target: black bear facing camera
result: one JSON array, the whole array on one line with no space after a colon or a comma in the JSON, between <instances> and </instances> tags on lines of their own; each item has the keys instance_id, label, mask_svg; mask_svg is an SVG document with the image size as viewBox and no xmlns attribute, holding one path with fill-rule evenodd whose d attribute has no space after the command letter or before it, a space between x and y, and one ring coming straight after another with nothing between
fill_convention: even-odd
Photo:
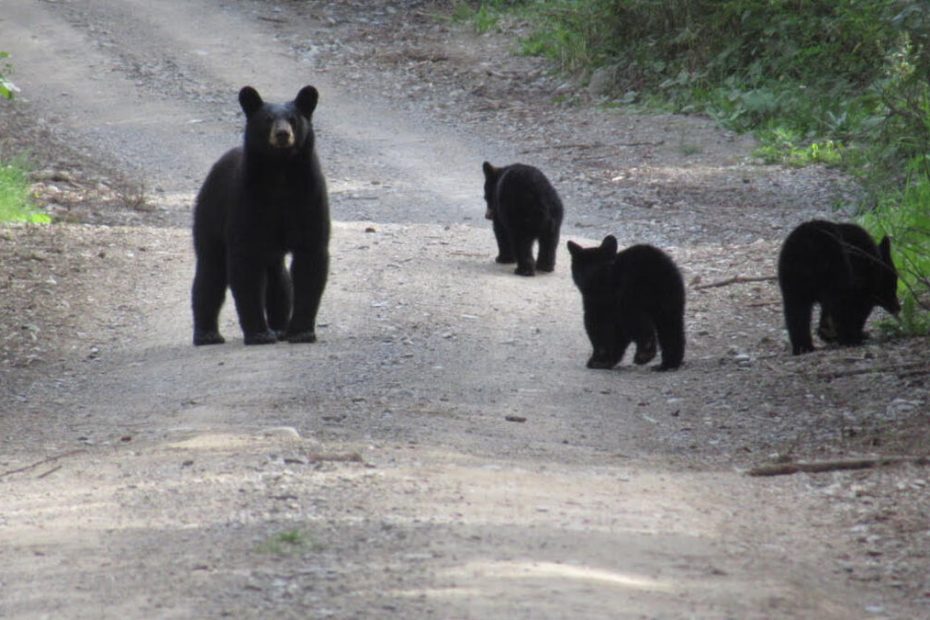
<instances>
[{"instance_id":1,"label":"black bear facing camera","mask_svg":"<svg viewBox=\"0 0 930 620\"><path fill-rule=\"evenodd\" d=\"M662 250L647 244L634 245L619 252L616 238L608 234L598 247L584 248L570 240L567 245L572 261L572 277L582 296L585 329L594 350L587 363L587 368L608 369L618 365L631 342L637 344L633 362L639 365L647 364L656 356L657 346L661 349L661 363L653 368L662 371L678 368L682 364L685 346L684 311L685 307L685 291L682 277L673 260Z\"/></svg>"},{"instance_id":2,"label":"black bear facing camera","mask_svg":"<svg viewBox=\"0 0 930 620\"><path fill-rule=\"evenodd\" d=\"M778 279L782 294L785 319L793 355L814 351L811 330L813 305L820 305L818 334L822 340L847 345L860 344L867 336L863 328L873 308L878 305L895 316L900 310L897 294L897 273L891 257L891 240L886 236L877 245L867 231L855 224L813 220L800 225L791 232L783 243L778 260Z\"/></svg>"},{"instance_id":3,"label":"black bear facing camera","mask_svg":"<svg viewBox=\"0 0 930 620\"><path fill-rule=\"evenodd\" d=\"M519 163L497 168L485 160L482 166L485 178L484 193L486 204L486 218L492 221L498 248L497 263L518 263L514 273L524 276L534 276L536 271L552 272L555 267L560 230L563 217L563 205L556 191L541 171L534 167ZM538 241L538 259L533 258L533 245Z\"/></svg>"},{"instance_id":4,"label":"black bear facing camera","mask_svg":"<svg viewBox=\"0 0 930 620\"><path fill-rule=\"evenodd\" d=\"M292 342L314 342L316 317L328 274L330 223L327 190L315 149L312 115L318 102L318 91L312 86L304 86L293 101L283 104L266 103L255 89L247 85L240 90L239 101L246 118L243 144L228 151L212 167L197 196L194 212L193 237L197 265L192 290L195 346L224 343L217 324L227 287L232 292L245 344L271 344L282 338ZM290 254L290 268L285 262Z\"/></svg>"}]
</instances>

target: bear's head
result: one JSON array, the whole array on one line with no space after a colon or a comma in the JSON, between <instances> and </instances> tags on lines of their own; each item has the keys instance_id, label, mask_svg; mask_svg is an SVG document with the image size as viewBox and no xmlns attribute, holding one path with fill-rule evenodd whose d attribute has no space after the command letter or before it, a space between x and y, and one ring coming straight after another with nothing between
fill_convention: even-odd
<instances>
[{"instance_id":1,"label":"bear's head","mask_svg":"<svg viewBox=\"0 0 930 620\"><path fill-rule=\"evenodd\" d=\"M318 90L312 86L306 86L300 90L295 100L284 104L272 104L264 102L257 90L250 86L245 86L239 92L239 102L246 116L245 147L247 152L260 152L269 156L291 156L303 152L311 152L314 147L314 135L312 125L312 116L318 101Z\"/></svg>"},{"instance_id":2,"label":"bear's head","mask_svg":"<svg viewBox=\"0 0 930 620\"><path fill-rule=\"evenodd\" d=\"M891 239L885 235L878 246L882 265L879 271L879 280L873 294L875 295L874 302L893 315L897 315L902 310L897 297L898 275L891 256Z\"/></svg>"},{"instance_id":3,"label":"bear's head","mask_svg":"<svg viewBox=\"0 0 930 620\"><path fill-rule=\"evenodd\" d=\"M585 248L571 241L567 241L567 247L571 256L571 266L573 280L582 293L595 293L599 288L609 286L609 279L610 269L616 259L618 251L618 243L614 235L607 235L603 240L600 246Z\"/></svg>"},{"instance_id":4,"label":"bear's head","mask_svg":"<svg viewBox=\"0 0 930 620\"><path fill-rule=\"evenodd\" d=\"M493 221L496 207L496 188L503 169L496 167L485 161L482 166L485 178L484 191L484 197L486 204L486 209L485 218Z\"/></svg>"}]
</instances>

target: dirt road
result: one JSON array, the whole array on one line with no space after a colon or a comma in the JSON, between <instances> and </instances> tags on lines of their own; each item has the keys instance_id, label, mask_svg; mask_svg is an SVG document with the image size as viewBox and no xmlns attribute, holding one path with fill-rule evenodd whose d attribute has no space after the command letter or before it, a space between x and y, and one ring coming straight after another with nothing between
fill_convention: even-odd
<instances>
[{"instance_id":1,"label":"dirt road","mask_svg":"<svg viewBox=\"0 0 930 620\"><path fill-rule=\"evenodd\" d=\"M41 169L36 190L62 223L46 228L0 228L0 618L917 618L930 616L928 470L917 466L764 479L745 476L746 467L776 459L925 453L928 439L926 340L914 339L823 351L798 359L787 355L776 288L770 281L701 288L734 276L770 276L779 241L795 223L829 210L850 189L836 174L818 169L790 170L753 164L751 139L724 133L705 120L604 110L587 100L583 86L553 77L540 60L510 55L509 33L477 36L443 18L443 3L401 1L309 3L220 0L146 2L4 0L0 16L0 47L13 53L21 100L0 106L4 150L27 146ZM231 308L224 310L225 346L194 349L190 344L190 203L211 162L241 138L237 89L250 83L272 101L290 99L308 82L319 87L318 143L333 202L332 272L320 312L319 344L244 348ZM624 367L604 373L584 369L588 346L564 251L554 274L526 280L493 263L494 238L483 217L480 163L522 160L549 171L567 206L563 238L591 242L613 232L623 241L659 242L677 258L688 284L686 365L674 374Z\"/></svg>"}]
</instances>

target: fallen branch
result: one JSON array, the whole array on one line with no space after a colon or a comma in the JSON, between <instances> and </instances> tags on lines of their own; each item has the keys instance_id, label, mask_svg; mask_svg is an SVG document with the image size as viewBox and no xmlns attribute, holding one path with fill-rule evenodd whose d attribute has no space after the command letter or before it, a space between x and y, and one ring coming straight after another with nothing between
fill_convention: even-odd
<instances>
[{"instance_id":1,"label":"fallen branch","mask_svg":"<svg viewBox=\"0 0 930 620\"><path fill-rule=\"evenodd\" d=\"M867 368L851 369L817 373L817 378L825 380L867 374L893 372L895 373L904 371L911 375L916 375L930 372L930 366L925 361L909 363L878 366Z\"/></svg>"},{"instance_id":2,"label":"fallen branch","mask_svg":"<svg viewBox=\"0 0 930 620\"><path fill-rule=\"evenodd\" d=\"M62 465L56 465L56 466L49 470L41 474L36 477L38 479L42 479L62 469Z\"/></svg>"},{"instance_id":3,"label":"fallen branch","mask_svg":"<svg viewBox=\"0 0 930 620\"><path fill-rule=\"evenodd\" d=\"M777 276L766 276L750 277L737 275L728 279L712 283L694 286L693 288L697 290L721 287L741 283L760 282L773 281L777 280Z\"/></svg>"},{"instance_id":4,"label":"fallen branch","mask_svg":"<svg viewBox=\"0 0 930 620\"><path fill-rule=\"evenodd\" d=\"M63 458L86 452L86 449L77 449L51 456L26 466L6 471L0 473L0 477L4 477L15 474L25 472L45 464L51 463Z\"/></svg>"},{"instance_id":5,"label":"fallen branch","mask_svg":"<svg viewBox=\"0 0 930 620\"><path fill-rule=\"evenodd\" d=\"M856 470L903 463L912 463L918 465L930 465L930 457L887 456L853 459L846 459L812 462L793 462L764 465L750 469L747 474L751 476L772 476L793 474L802 472L809 473L817 473L842 470Z\"/></svg>"}]
</instances>

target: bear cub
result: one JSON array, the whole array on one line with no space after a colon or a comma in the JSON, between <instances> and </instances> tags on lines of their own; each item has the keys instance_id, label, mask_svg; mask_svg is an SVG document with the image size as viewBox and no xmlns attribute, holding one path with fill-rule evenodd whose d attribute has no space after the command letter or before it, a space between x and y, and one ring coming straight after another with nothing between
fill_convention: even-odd
<instances>
[{"instance_id":1,"label":"bear cub","mask_svg":"<svg viewBox=\"0 0 930 620\"><path fill-rule=\"evenodd\" d=\"M502 167L496 167L485 161L482 166L485 178L484 195L487 207L485 217L493 222L493 228L499 250L496 263L518 263L514 273L524 276L534 276L536 271L553 272L555 265L561 224L563 217L563 205L556 191L541 171L534 167L518 163ZM533 244L538 240L538 259L533 259Z\"/></svg>"},{"instance_id":2,"label":"bear cub","mask_svg":"<svg viewBox=\"0 0 930 620\"><path fill-rule=\"evenodd\" d=\"M823 341L851 345L860 344L867 336L863 330L866 321L876 304L895 316L900 310L897 294L897 273L891 258L890 240L886 235L877 246L866 230L854 224L812 220L800 225L791 232L783 243L778 260L778 281L782 292L784 313L793 355L814 351L810 327L814 303L821 305L818 334Z\"/></svg>"},{"instance_id":3,"label":"bear cub","mask_svg":"<svg viewBox=\"0 0 930 620\"><path fill-rule=\"evenodd\" d=\"M212 167L195 201L193 229L196 269L192 289L193 345L223 344L217 320L229 286L233 296L245 344L269 344L283 338L291 342L315 342L315 320L328 274L330 220L326 185L315 150L312 116L318 101L318 91L312 86L303 87L291 103L267 104L253 87L246 86L239 92L239 101L246 118L243 144L226 152ZM289 270L284 259L291 257Z\"/></svg>"},{"instance_id":4,"label":"bear cub","mask_svg":"<svg viewBox=\"0 0 930 620\"><path fill-rule=\"evenodd\" d=\"M634 362L639 365L648 364L656 355L656 339L661 350L661 363L653 368L662 371L679 368L684 358L685 340L684 318L685 291L682 277L674 261L663 251L651 245L634 245L618 253L618 245L615 236L607 235L599 247L584 248L569 240L567 245L572 261L572 277L582 296L585 328L594 350L587 364L588 368L609 369L618 365L631 341L636 343Z\"/></svg>"}]
</instances>

